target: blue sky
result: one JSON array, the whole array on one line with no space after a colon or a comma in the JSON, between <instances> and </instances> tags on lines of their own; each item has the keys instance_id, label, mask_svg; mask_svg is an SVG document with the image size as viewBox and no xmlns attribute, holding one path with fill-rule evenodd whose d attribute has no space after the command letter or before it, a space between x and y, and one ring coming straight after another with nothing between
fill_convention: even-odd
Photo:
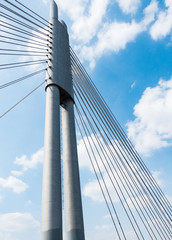
<instances>
[{"instance_id":1,"label":"blue sky","mask_svg":"<svg viewBox=\"0 0 172 240\"><path fill-rule=\"evenodd\" d=\"M57 0L59 8L59 18L67 22L71 45L78 55L99 90L115 115L140 153L144 161L169 199L172 200L172 179L171 175L172 163L171 159L172 153L172 67L172 0L160 1L156 0L140 2L142 0L72 0ZM43 158L45 97L44 86L0 120L0 144L1 148L0 155L0 239L6 240L39 239L41 208L42 166ZM95 183L95 178L91 170L82 142L78 139L78 145L84 214L85 218L86 240L103 240L105 237L110 240L114 239L114 232L107 210ZM5 89L0 90L0 115L6 110L45 79L45 72L30 79ZM2 84L43 68L43 65L36 68L25 68L8 71L1 71L1 80ZM49 19L49 0L23 0L22 2L46 18ZM1 57L0 64L19 60L15 58ZM128 239L134 239L131 232Z\"/></svg>"}]
</instances>

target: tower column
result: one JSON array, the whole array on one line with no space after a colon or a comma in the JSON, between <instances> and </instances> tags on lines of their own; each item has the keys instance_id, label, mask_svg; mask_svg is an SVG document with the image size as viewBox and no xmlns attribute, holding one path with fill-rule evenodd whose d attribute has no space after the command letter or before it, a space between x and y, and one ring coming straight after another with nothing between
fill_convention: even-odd
<instances>
[{"instance_id":1,"label":"tower column","mask_svg":"<svg viewBox=\"0 0 172 240\"><path fill-rule=\"evenodd\" d=\"M42 205L41 240L62 240L62 211L61 176L60 135L60 105L62 105L62 120L63 142L64 181L65 203L66 224L67 240L85 240L84 233L83 218L80 185L76 138L74 118L74 111L73 106L74 102L72 80L70 56L69 38L66 24L62 21L58 21L58 11L57 6L54 0L51 0L50 15L50 22L51 28L49 40L49 48L47 68L46 97L46 110L45 133L45 139L44 150L45 154L44 161L43 184Z\"/></svg>"},{"instance_id":2,"label":"tower column","mask_svg":"<svg viewBox=\"0 0 172 240\"><path fill-rule=\"evenodd\" d=\"M73 100L69 98L63 101L62 108L62 121L63 143L63 158L64 180L64 188L65 210L65 222L66 228L67 240L85 240L84 234L83 215L82 208L81 195L80 184L79 171L77 151L76 135L74 117Z\"/></svg>"},{"instance_id":3,"label":"tower column","mask_svg":"<svg viewBox=\"0 0 172 240\"><path fill-rule=\"evenodd\" d=\"M62 240L62 213L61 192L61 164L60 159L61 161L60 146L60 110L59 112L60 104L60 95L59 90L57 86L49 86L46 91L46 109L45 132L44 155L43 185L42 196L42 211L41 234L41 240Z\"/></svg>"},{"instance_id":4,"label":"tower column","mask_svg":"<svg viewBox=\"0 0 172 240\"><path fill-rule=\"evenodd\" d=\"M62 240L62 208L61 185L61 164L60 141L60 89L58 85L57 72L58 66L57 62L59 62L57 58L59 49L57 46L59 45L58 42L59 37L58 30L58 11L57 6L54 0L52 0L50 7L50 26L51 28L49 40L49 51L47 67L46 84L46 105L45 128L44 153L43 185L42 192L42 208L41 231L41 240Z\"/></svg>"}]
</instances>

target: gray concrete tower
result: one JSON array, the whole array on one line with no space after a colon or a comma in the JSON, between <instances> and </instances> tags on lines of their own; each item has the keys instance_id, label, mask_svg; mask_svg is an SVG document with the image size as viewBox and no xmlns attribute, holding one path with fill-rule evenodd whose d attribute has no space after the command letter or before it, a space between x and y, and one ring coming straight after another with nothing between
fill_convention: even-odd
<instances>
[{"instance_id":1,"label":"gray concrete tower","mask_svg":"<svg viewBox=\"0 0 172 240\"><path fill-rule=\"evenodd\" d=\"M52 29L52 32L50 36L49 60L47 66L46 99L45 137L44 150L44 161L43 180L42 203L41 240L62 240L62 211L61 176L61 164L60 141L60 104L62 107L62 121L63 143L63 154L64 176L65 208L65 220L66 224L67 240L85 240L82 208L79 173L77 150L73 105L74 103L71 68L70 58L69 39L67 31L67 27L63 21L58 21L58 11L57 6L54 0L52 0L50 8L50 25Z\"/></svg>"}]
</instances>

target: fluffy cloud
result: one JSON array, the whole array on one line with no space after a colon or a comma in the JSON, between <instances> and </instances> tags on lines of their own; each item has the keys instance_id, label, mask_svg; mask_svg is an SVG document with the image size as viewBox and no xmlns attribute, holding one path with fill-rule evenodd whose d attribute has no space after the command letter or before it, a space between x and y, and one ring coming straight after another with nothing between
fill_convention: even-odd
<instances>
[{"instance_id":1,"label":"fluffy cloud","mask_svg":"<svg viewBox=\"0 0 172 240\"><path fill-rule=\"evenodd\" d=\"M34 218L30 213L21 213L17 212L15 213L11 213L1 214L0 217L0 239L7 240L19 240L23 239L27 240L32 239L34 240L39 239L39 231L40 223L36 220Z\"/></svg>"},{"instance_id":2,"label":"fluffy cloud","mask_svg":"<svg viewBox=\"0 0 172 240\"><path fill-rule=\"evenodd\" d=\"M102 139L99 135L95 136L93 133L92 135L87 138L87 137L84 137L84 139L80 139L77 144L78 155L79 163L80 168L87 168L91 171L93 171L91 163L89 159L89 158L84 142L86 143L87 147L88 150L92 159L96 158L96 159L99 164L101 171L103 172L104 170L102 162L100 158L100 156L97 151L96 149L97 147L98 151L101 151L98 143L97 142L96 138L97 136L103 145L105 149L106 147ZM87 139L92 143L92 140L95 142L96 146L96 147L92 144L91 148L90 147L87 141ZM95 168L97 172L99 171L96 166ZM94 151L94 155L93 157L92 150Z\"/></svg>"},{"instance_id":3,"label":"fluffy cloud","mask_svg":"<svg viewBox=\"0 0 172 240\"><path fill-rule=\"evenodd\" d=\"M17 157L14 163L20 166L22 166L23 170L23 171L27 171L29 169L36 168L38 164L39 164L43 163L43 159L44 153L43 148L42 148L37 151L37 152L32 155L30 159L25 155L24 155L19 158ZM13 171L13 174L19 174L19 172Z\"/></svg>"},{"instance_id":4,"label":"fluffy cloud","mask_svg":"<svg viewBox=\"0 0 172 240\"><path fill-rule=\"evenodd\" d=\"M112 52L118 53L120 50L125 49L127 43L132 42L135 40L139 33L140 33L144 30L142 26L134 21L130 22L132 23L118 22L114 22L109 24L105 24L103 28L99 31L97 38L97 42L94 45L82 47L81 54L81 58L87 60L91 62L91 66L94 67L95 63L95 59L99 58L103 55Z\"/></svg>"},{"instance_id":5,"label":"fluffy cloud","mask_svg":"<svg viewBox=\"0 0 172 240\"><path fill-rule=\"evenodd\" d=\"M119 6L124 13L127 14L132 14L136 13L137 10L140 5L141 1L139 0L115 0L118 2Z\"/></svg>"},{"instance_id":6,"label":"fluffy cloud","mask_svg":"<svg viewBox=\"0 0 172 240\"><path fill-rule=\"evenodd\" d=\"M78 41L82 41L83 44L85 44L89 42L96 34L99 26L102 21L104 14L105 16L107 5L108 7L109 0L92 0L90 6L88 15L84 15L80 16L77 20L72 26L72 30L73 34L72 33L73 38L77 40ZM97 11L95 11L95 9L100 9ZM82 35L81 33L82 30Z\"/></svg>"},{"instance_id":7,"label":"fluffy cloud","mask_svg":"<svg viewBox=\"0 0 172 240\"><path fill-rule=\"evenodd\" d=\"M144 25L146 30L149 25L150 24L153 22L154 22L155 19L158 12L158 4L156 0L152 0L149 5L145 8L143 12L144 12L144 17L142 21L143 27Z\"/></svg>"},{"instance_id":8,"label":"fluffy cloud","mask_svg":"<svg viewBox=\"0 0 172 240\"><path fill-rule=\"evenodd\" d=\"M166 9L160 11L158 8L158 4L157 0L152 0L146 8L142 9L144 17L138 21L134 19L133 15L138 9L141 3L141 0L116 0L116 1L124 14L131 14L130 21L120 22L116 19L111 22L106 20L108 15L108 7L112 6L112 0L94 0L90 2L87 0L82 1L78 0L71 1L67 0L62 1L56 0L59 7L69 18L71 21L71 35L74 42L74 47L81 59L89 62L92 68L95 66L96 60L103 56L102 55L113 52L117 53L121 50L125 49L128 43L135 41L138 35L145 31L150 31L151 37L155 40L161 39L171 33L172 27L172 4L171 0L165 0ZM42 1L46 2L49 0L44 0Z\"/></svg>"},{"instance_id":9,"label":"fluffy cloud","mask_svg":"<svg viewBox=\"0 0 172 240\"><path fill-rule=\"evenodd\" d=\"M29 213L20 213L16 212L18 213L13 213L1 214L0 217L0 231L3 232L26 232L27 230L31 230L35 228L39 227L39 224L40 225L38 221L34 219L34 217Z\"/></svg>"},{"instance_id":10,"label":"fluffy cloud","mask_svg":"<svg viewBox=\"0 0 172 240\"><path fill-rule=\"evenodd\" d=\"M88 1L84 1L78 0L71 1L67 0L63 1L56 0L57 3L60 8L69 16L72 21L72 27L71 25L72 34L72 38L77 41L81 41L83 44L87 43L95 36L104 16L106 12L107 7L110 1L111 0L95 0L91 1L90 6L88 6ZM96 9L100 9L97 12Z\"/></svg>"},{"instance_id":11,"label":"fluffy cloud","mask_svg":"<svg viewBox=\"0 0 172 240\"><path fill-rule=\"evenodd\" d=\"M102 226L98 225L96 226L96 230L103 230L101 229L105 230L104 229L108 230L113 228L113 226L111 225L106 225L108 224L104 225L100 225Z\"/></svg>"},{"instance_id":12,"label":"fluffy cloud","mask_svg":"<svg viewBox=\"0 0 172 240\"><path fill-rule=\"evenodd\" d=\"M22 171L18 171L12 170L11 173L12 175L17 176L22 176L23 174L23 172Z\"/></svg>"},{"instance_id":13,"label":"fluffy cloud","mask_svg":"<svg viewBox=\"0 0 172 240\"><path fill-rule=\"evenodd\" d=\"M152 175L158 185L162 188L164 187L164 183L161 177L162 173L163 172L158 171L154 171L153 170Z\"/></svg>"},{"instance_id":14,"label":"fluffy cloud","mask_svg":"<svg viewBox=\"0 0 172 240\"><path fill-rule=\"evenodd\" d=\"M114 229L114 227L111 223L107 224L106 221L104 224L95 226L94 235L94 239L97 240L103 240L107 238L108 239L118 239L119 237ZM130 240L136 240L138 239L135 235L134 231L129 231L125 229L125 236L127 236L127 239ZM124 228L128 226L130 224L124 223L123 224L125 225L122 225Z\"/></svg>"},{"instance_id":15,"label":"fluffy cloud","mask_svg":"<svg viewBox=\"0 0 172 240\"><path fill-rule=\"evenodd\" d=\"M127 44L136 40L136 37L141 33L148 30L149 25L155 21L155 17L158 11L158 5L157 0L152 0L148 6L143 10L144 17L140 21L136 21L132 16L138 9L141 3L141 0L116 0L123 13L128 14L132 14L129 22L122 22L115 19L112 23L106 20L107 16L107 12L108 7L112 4L112 0L94 0L90 2L87 0L82 1L78 0L71 1L67 0L62 1L56 0L59 7L71 20L71 35L74 42L74 48L78 53L81 59L89 62L91 67L93 68L97 59L99 59L102 55L113 52L117 53L121 50L125 49Z\"/></svg>"},{"instance_id":16,"label":"fluffy cloud","mask_svg":"<svg viewBox=\"0 0 172 240\"><path fill-rule=\"evenodd\" d=\"M0 179L0 186L4 188L9 188L13 190L13 192L18 193L18 194L24 192L28 187L28 185L19 179L15 177L11 176L10 175L7 179L1 178Z\"/></svg>"},{"instance_id":17,"label":"fluffy cloud","mask_svg":"<svg viewBox=\"0 0 172 240\"><path fill-rule=\"evenodd\" d=\"M101 56L112 52L117 53L121 50L125 49L127 44L131 42L134 42L139 34L147 30L150 24L154 21L156 14L158 10L158 5L156 1L157 0L152 0L150 4L144 9L144 15L143 19L139 22L135 22L137 21L133 20L130 22L121 22L115 21L111 23L105 23L101 29L99 31L97 35L97 41L89 46L82 46L81 44L80 52L80 58L89 61L92 68L95 66L96 60L100 58Z\"/></svg>"},{"instance_id":18,"label":"fluffy cloud","mask_svg":"<svg viewBox=\"0 0 172 240\"><path fill-rule=\"evenodd\" d=\"M127 122L128 131L128 135L130 139L134 142L136 147L138 151L144 154L150 154L153 150L172 145L172 124L171 120L172 112L172 104L171 106L172 98L172 77L169 81L165 81L161 79L156 87L151 88L149 87L145 90L141 98L138 103L134 108L135 120Z\"/></svg>"},{"instance_id":19,"label":"fluffy cloud","mask_svg":"<svg viewBox=\"0 0 172 240\"><path fill-rule=\"evenodd\" d=\"M167 9L159 12L158 17L156 21L152 26L150 30L151 37L155 40L157 40L161 39L165 37L170 33L171 33L172 29L172 1L170 0L165 0L165 4Z\"/></svg>"},{"instance_id":20,"label":"fluffy cloud","mask_svg":"<svg viewBox=\"0 0 172 240\"><path fill-rule=\"evenodd\" d=\"M94 201L98 202L100 203L105 202L104 198L102 194L101 189L97 180L94 180L86 184L83 191L83 195L86 197L88 197ZM101 178L100 179L100 183L105 193L106 198L108 202L110 201L108 196L106 192L107 191L104 185L104 184L103 180L104 178L104 182L105 181L107 188L110 194L111 198L113 202L118 202L119 200L118 195L117 197L115 189L118 188L117 184L113 178L113 185L107 173L104 173L103 175L103 179Z\"/></svg>"}]
</instances>

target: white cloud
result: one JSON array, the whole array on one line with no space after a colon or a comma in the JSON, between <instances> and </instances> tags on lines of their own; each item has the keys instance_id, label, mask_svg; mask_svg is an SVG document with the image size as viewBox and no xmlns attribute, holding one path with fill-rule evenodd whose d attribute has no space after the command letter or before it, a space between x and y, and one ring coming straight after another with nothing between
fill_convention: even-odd
<instances>
[{"instance_id":1,"label":"white cloud","mask_svg":"<svg viewBox=\"0 0 172 240\"><path fill-rule=\"evenodd\" d=\"M112 22L107 21L108 14L107 7L113 7L111 0L95 0L91 1L85 0L72 0L74 1L67 0L59 1L61 0L56 0L61 13L62 11L68 16L71 21L71 35L74 42L74 49L77 51L80 58L89 62L92 69L95 66L96 60L104 55L112 52L117 53L121 50L125 49L128 43L135 41L138 35L145 31L149 31L153 39L157 40L164 37L172 31L172 4L171 0L166 0L165 2L167 9L159 12L157 0L152 0L146 8L142 9L144 16L140 21L136 21L132 15L136 12L141 4L141 0L116 0L123 13L127 14L131 14L131 20L127 22L126 21L120 22L117 19ZM45 3L49 0L42 0ZM150 29L148 28L153 23Z\"/></svg>"},{"instance_id":2,"label":"white cloud","mask_svg":"<svg viewBox=\"0 0 172 240\"><path fill-rule=\"evenodd\" d=\"M110 239L108 240L114 239L118 239L118 237L115 230L113 225L111 224L104 223L102 224L96 225L94 230L93 237L95 240L99 240Z\"/></svg>"},{"instance_id":3,"label":"white cloud","mask_svg":"<svg viewBox=\"0 0 172 240\"><path fill-rule=\"evenodd\" d=\"M42 0L44 4L46 4L51 1L49 0Z\"/></svg>"},{"instance_id":4,"label":"white cloud","mask_svg":"<svg viewBox=\"0 0 172 240\"><path fill-rule=\"evenodd\" d=\"M11 213L1 214L0 217L0 239L7 240L17 240L26 239L26 240L30 239L34 239L34 240L38 239L39 235L38 233L40 225L40 223L36 220L34 218L30 213L21 213L17 212L15 213Z\"/></svg>"},{"instance_id":5,"label":"white cloud","mask_svg":"<svg viewBox=\"0 0 172 240\"><path fill-rule=\"evenodd\" d=\"M79 163L80 168L87 168L91 171L93 171L93 170L87 151L84 142L85 141L88 150L92 159L96 158L96 159L99 164L100 168L103 173L104 170L103 165L101 161L100 156L97 151L96 148L97 148L100 152L100 148L98 143L97 142L96 137L98 137L101 143L103 144L104 148L106 148L106 147L103 142L102 138L99 135L95 136L93 133L92 135L87 138L88 137L84 137L84 139L80 139L77 144L78 155ZM91 146L92 148L91 150L90 145L88 143L87 139L89 140L92 145ZM92 139L96 145L96 147L93 144ZM96 171L99 171L97 167L95 167ZM92 150L93 150L94 151L94 155L92 154Z\"/></svg>"},{"instance_id":6,"label":"white cloud","mask_svg":"<svg viewBox=\"0 0 172 240\"><path fill-rule=\"evenodd\" d=\"M23 170L23 171L27 171L28 169L32 169L37 167L38 164L42 164L43 162L44 151L43 148L42 148L37 151L37 152L32 155L30 159L25 155L24 155L19 158L17 157L14 163L20 166L22 166ZM14 171L13 172L14 174Z\"/></svg>"},{"instance_id":7,"label":"white cloud","mask_svg":"<svg viewBox=\"0 0 172 240\"><path fill-rule=\"evenodd\" d=\"M118 2L119 6L124 13L127 14L132 14L136 13L137 10L140 5L141 1L139 0L115 0Z\"/></svg>"},{"instance_id":8,"label":"white cloud","mask_svg":"<svg viewBox=\"0 0 172 240\"><path fill-rule=\"evenodd\" d=\"M151 37L155 40L157 40L161 39L165 37L172 32L172 1L170 0L165 0L165 4L167 8L166 10L162 11L159 12L158 17L156 21L152 26L150 30Z\"/></svg>"},{"instance_id":9,"label":"white cloud","mask_svg":"<svg viewBox=\"0 0 172 240\"><path fill-rule=\"evenodd\" d=\"M89 8L89 12L88 15L82 15L77 19L74 22L72 26L72 36L74 40L80 41L84 44L88 43L96 34L99 26L101 24L104 14L105 16L107 5L108 7L109 0L92 0ZM98 11L95 11L95 9L98 9ZM82 35L81 33L82 31Z\"/></svg>"},{"instance_id":10,"label":"white cloud","mask_svg":"<svg viewBox=\"0 0 172 240\"><path fill-rule=\"evenodd\" d=\"M148 6L143 10L144 14L144 18L140 22L136 22L133 17L130 22L120 22L116 20L112 22L107 21L107 10L110 5L113 2L109 0L95 0L91 1L85 0L72 0L74 1L66 0L62 1L56 0L61 13L62 11L71 19L71 35L74 42L74 49L78 52L81 59L90 62L90 66L93 68L97 59L106 54L113 52L117 53L121 50L126 48L127 43L135 41L137 36L144 31L147 31L148 25L152 23L155 19L155 16L158 10L158 5L156 0L152 0ZM141 0L115 0L124 13L129 14L134 14L137 10L141 3Z\"/></svg>"},{"instance_id":11,"label":"white cloud","mask_svg":"<svg viewBox=\"0 0 172 240\"><path fill-rule=\"evenodd\" d=\"M146 29L148 25L149 27L149 23L150 24L154 21L158 11L158 2L156 0L152 0L149 5L145 8L143 12L144 12L144 17L142 21L142 23L145 27Z\"/></svg>"},{"instance_id":12,"label":"white cloud","mask_svg":"<svg viewBox=\"0 0 172 240\"><path fill-rule=\"evenodd\" d=\"M172 196L167 195L166 197L172 206Z\"/></svg>"},{"instance_id":13,"label":"white cloud","mask_svg":"<svg viewBox=\"0 0 172 240\"><path fill-rule=\"evenodd\" d=\"M102 55L107 54L113 52L118 53L118 52L126 47L127 43L135 41L136 37L144 30L142 25L137 23L133 20L131 23L121 22L114 22L109 24L105 24L104 26L99 32L97 36L97 41L94 45L82 47L81 54L81 58L87 60L91 62L91 67L94 67L95 63L95 60L101 57Z\"/></svg>"},{"instance_id":14,"label":"white cloud","mask_svg":"<svg viewBox=\"0 0 172 240\"><path fill-rule=\"evenodd\" d=\"M12 235L9 233L0 232L0 239L7 240L19 240L18 236L17 238L15 237L13 236L15 235Z\"/></svg>"},{"instance_id":15,"label":"white cloud","mask_svg":"<svg viewBox=\"0 0 172 240\"><path fill-rule=\"evenodd\" d=\"M32 203L31 199L30 201L29 199L25 204L26 207L30 206Z\"/></svg>"},{"instance_id":16,"label":"white cloud","mask_svg":"<svg viewBox=\"0 0 172 240\"><path fill-rule=\"evenodd\" d=\"M12 175L17 176L22 176L23 174L23 172L21 171L12 170L11 173Z\"/></svg>"},{"instance_id":17,"label":"white cloud","mask_svg":"<svg viewBox=\"0 0 172 240\"><path fill-rule=\"evenodd\" d=\"M2 232L6 232L10 233L15 232L24 232L30 230L31 230L40 226L39 222L36 220L34 218L30 213L23 213L15 212L17 213L13 213L1 214L0 217L0 231Z\"/></svg>"},{"instance_id":18,"label":"white cloud","mask_svg":"<svg viewBox=\"0 0 172 240\"><path fill-rule=\"evenodd\" d=\"M123 159L125 155L118 142L114 140L114 145L113 147L110 145L107 147L100 136L98 134L97 136L102 144L102 148L100 150L97 140L96 136L92 135L92 136L88 138L90 141L92 148L91 150L87 144L87 147L89 152L97 174L99 177L101 186L106 193L105 193L108 203L110 200L107 194L107 189L110 194L113 202L118 202L119 198L115 190L117 189L118 193L120 192L119 187L124 193L125 196L126 192L122 183L123 179L121 176L121 173L116 165L116 161L120 161L121 162L120 156ZM83 196L88 197L94 201L101 203L105 201L101 191L101 189L97 180L92 180L85 185L83 191ZM78 150L79 162L80 168L87 168L91 171L93 171L83 140L78 140ZM138 170L137 166L133 163L131 163L131 168L127 170L132 174ZM120 169L126 174L126 169L121 165ZM132 185L130 177L128 178L128 183ZM96 148L92 142L92 138L95 142ZM84 138L86 145L88 140ZM102 152L103 148L106 158L105 157ZM96 162L97 161L99 166L99 170L97 166ZM105 181L107 188L103 185ZM114 155L116 158L116 160L114 163ZM100 154L100 156L97 152L96 147ZM94 155L91 153L93 148ZM133 178L137 181L134 175ZM123 157L121 152L121 151L123 152ZM112 157L111 153L113 155L113 159ZM111 152L108 150L111 149ZM102 178L103 175L103 180ZM95 160L96 157L96 161Z\"/></svg>"},{"instance_id":19,"label":"white cloud","mask_svg":"<svg viewBox=\"0 0 172 240\"><path fill-rule=\"evenodd\" d=\"M143 19L139 22L135 22L137 21L133 20L130 22L119 22L115 20L115 21L111 23L107 23L103 24L97 35L97 39L95 43L90 45L85 46L79 45L81 46L77 48L75 48L80 50L80 56L81 58L90 62L90 67L92 68L95 66L96 60L105 55L112 52L117 53L121 50L125 49L128 43L134 42L136 39L138 35L147 30L150 24L154 21L156 14L158 10L158 5L156 0L152 0L150 4L144 9L144 15Z\"/></svg>"},{"instance_id":20,"label":"white cloud","mask_svg":"<svg viewBox=\"0 0 172 240\"><path fill-rule=\"evenodd\" d=\"M162 174L162 172L158 171L154 171L153 170L152 175L156 182L161 188L164 187L164 183L162 179L160 178Z\"/></svg>"},{"instance_id":21,"label":"white cloud","mask_svg":"<svg viewBox=\"0 0 172 240\"><path fill-rule=\"evenodd\" d=\"M172 98L172 77L169 81L165 81L161 79L156 87L151 88L149 87L145 90L139 102L135 105L134 110L135 120L127 122L128 134L129 138L134 142L137 149L141 153L149 155L153 150L172 145L172 123L171 119L172 113L172 104L171 106Z\"/></svg>"},{"instance_id":22,"label":"white cloud","mask_svg":"<svg viewBox=\"0 0 172 240\"><path fill-rule=\"evenodd\" d=\"M58 0L56 1L59 7L69 16L72 21L72 27L71 25L72 34L72 38L77 41L82 41L82 43L87 43L96 35L98 28L99 27L106 12L107 7L110 1L111 0L93 0L88 6L88 1L86 0L85 1L77 0L69 1L71 0L66 0L62 1Z\"/></svg>"},{"instance_id":23,"label":"white cloud","mask_svg":"<svg viewBox=\"0 0 172 240\"><path fill-rule=\"evenodd\" d=\"M0 197L0 204L3 199L3 196L1 194Z\"/></svg>"},{"instance_id":24,"label":"white cloud","mask_svg":"<svg viewBox=\"0 0 172 240\"><path fill-rule=\"evenodd\" d=\"M107 225L98 225L94 228L97 230L108 230L113 228L113 226L111 225L105 224Z\"/></svg>"},{"instance_id":25,"label":"white cloud","mask_svg":"<svg viewBox=\"0 0 172 240\"><path fill-rule=\"evenodd\" d=\"M0 179L0 186L4 188L11 188L13 191L14 192L19 194L20 193L24 192L28 187L28 185L19 179L15 177L11 176L10 175L7 179L1 178Z\"/></svg>"},{"instance_id":26,"label":"white cloud","mask_svg":"<svg viewBox=\"0 0 172 240\"><path fill-rule=\"evenodd\" d=\"M84 14L84 13L87 2L87 0L72 0L74 1L66 0L62 1L60 0L56 0L56 2L59 8L63 11L69 16L71 20L78 20L76 19Z\"/></svg>"},{"instance_id":27,"label":"white cloud","mask_svg":"<svg viewBox=\"0 0 172 240\"><path fill-rule=\"evenodd\" d=\"M88 197L94 201L98 202L100 203L105 202L104 198L102 194L101 189L97 180L94 180L86 184L83 191L83 195L86 197ZM114 189L114 186L117 187L117 185L114 180L112 185L112 182L110 181L110 177L109 179L108 174L104 173L106 174L103 174L104 182L105 180L106 185L111 197L113 202L118 202L119 200ZM102 178L100 178L100 183L104 191L106 191L106 189L103 182ZM107 193L105 193L108 202L110 201L108 197Z\"/></svg>"}]
</instances>

